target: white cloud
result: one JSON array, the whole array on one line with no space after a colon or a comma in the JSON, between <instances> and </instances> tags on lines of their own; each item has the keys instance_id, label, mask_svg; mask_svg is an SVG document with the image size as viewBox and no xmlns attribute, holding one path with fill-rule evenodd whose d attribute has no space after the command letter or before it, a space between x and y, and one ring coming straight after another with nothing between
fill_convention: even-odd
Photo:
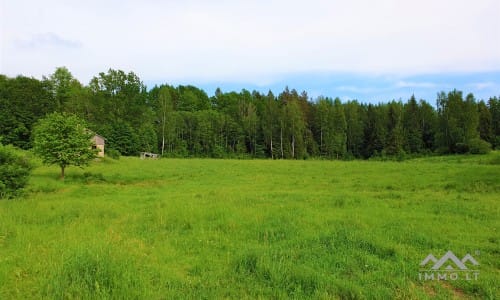
<instances>
[{"instance_id":1,"label":"white cloud","mask_svg":"<svg viewBox=\"0 0 500 300\"><path fill-rule=\"evenodd\" d=\"M50 0L44 1L4 0L3 66L0 73L35 75L49 74L58 66L65 65L79 78L85 82L98 73L111 67L135 71L143 80L230 80L266 83L283 74L304 72L325 71L377 74L395 73L408 75L429 72L474 72L500 69L500 20L497 15L500 10L500 2L496 0L441 0L401 1L393 0L371 1L324 1L320 0L300 1L271 0L237 1L220 0L208 1L195 0L181 1L145 0L74 1ZM23 47L18 41L24 41L29 45L59 45L55 47Z\"/></svg>"},{"instance_id":2,"label":"white cloud","mask_svg":"<svg viewBox=\"0 0 500 300\"><path fill-rule=\"evenodd\" d=\"M376 87L378 88L372 87L361 87L350 85L346 86L341 86L335 87L335 89L341 92L351 92L359 94L371 94L375 92L377 92L381 89L384 89L381 87Z\"/></svg>"},{"instance_id":3,"label":"white cloud","mask_svg":"<svg viewBox=\"0 0 500 300\"><path fill-rule=\"evenodd\" d=\"M494 82L488 81L486 82L478 82L467 84L468 87L473 89L478 90L492 89L500 87L500 85Z\"/></svg>"},{"instance_id":4,"label":"white cloud","mask_svg":"<svg viewBox=\"0 0 500 300\"><path fill-rule=\"evenodd\" d=\"M396 87L401 88L433 88L433 89L437 87L437 84L429 82L421 82L407 81L401 80L396 83Z\"/></svg>"},{"instance_id":5,"label":"white cloud","mask_svg":"<svg viewBox=\"0 0 500 300\"><path fill-rule=\"evenodd\" d=\"M38 50L45 47L64 48L79 48L83 46L80 42L71 40L65 39L61 37L56 34L48 32L50 33L43 33L35 34L26 39L20 39L15 41L15 46L22 48L33 50Z\"/></svg>"}]
</instances>

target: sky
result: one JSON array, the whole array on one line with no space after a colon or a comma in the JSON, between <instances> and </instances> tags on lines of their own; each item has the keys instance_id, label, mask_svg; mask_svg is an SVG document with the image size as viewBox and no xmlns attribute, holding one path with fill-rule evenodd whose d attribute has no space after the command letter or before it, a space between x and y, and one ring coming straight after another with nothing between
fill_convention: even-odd
<instances>
[{"instance_id":1,"label":"sky","mask_svg":"<svg viewBox=\"0 0 500 300\"><path fill-rule=\"evenodd\" d=\"M62 0L31 1L25 0L0 0L0 73L9 76L23 75L38 78L49 75L58 67L66 66L78 80L85 84L94 76L111 68L135 72L148 87L158 84L191 84L205 89L210 96L218 86L224 91L252 90L280 92L286 87L307 91L310 97L324 96L373 102L407 99L412 95L434 102L439 91L461 90L465 93L473 92L479 100L500 94L500 0L377 0L324 1L320 0L297 1L293 0L182 0L90 0L86 1Z\"/></svg>"}]
</instances>

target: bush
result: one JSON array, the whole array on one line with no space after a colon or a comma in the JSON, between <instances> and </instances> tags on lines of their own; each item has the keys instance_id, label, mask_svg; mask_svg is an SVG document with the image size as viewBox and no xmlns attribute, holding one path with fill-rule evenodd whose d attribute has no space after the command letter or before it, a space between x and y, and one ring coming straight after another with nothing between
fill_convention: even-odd
<instances>
[{"instance_id":1,"label":"bush","mask_svg":"<svg viewBox=\"0 0 500 300\"><path fill-rule=\"evenodd\" d=\"M112 149L106 149L105 155L113 159L118 160L120 158L121 154L118 150Z\"/></svg>"},{"instance_id":2,"label":"bush","mask_svg":"<svg viewBox=\"0 0 500 300\"><path fill-rule=\"evenodd\" d=\"M472 154L486 154L490 152L491 150L491 144L490 144L487 142L478 138L477 139L473 139L469 141L468 145L469 151Z\"/></svg>"},{"instance_id":3,"label":"bush","mask_svg":"<svg viewBox=\"0 0 500 300\"><path fill-rule=\"evenodd\" d=\"M458 154L465 154L471 151L470 150L469 144L465 143L456 143L454 148L454 152Z\"/></svg>"},{"instance_id":4,"label":"bush","mask_svg":"<svg viewBox=\"0 0 500 300\"><path fill-rule=\"evenodd\" d=\"M11 198L18 195L22 189L27 184L30 173L33 167L29 160L27 155L12 146L4 146L0 144L0 198Z\"/></svg>"}]
</instances>

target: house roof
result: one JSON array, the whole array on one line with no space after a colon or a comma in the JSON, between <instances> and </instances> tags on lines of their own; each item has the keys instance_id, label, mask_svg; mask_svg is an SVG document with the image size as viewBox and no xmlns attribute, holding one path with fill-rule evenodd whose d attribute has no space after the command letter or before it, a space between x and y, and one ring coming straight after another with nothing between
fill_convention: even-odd
<instances>
[{"instance_id":1,"label":"house roof","mask_svg":"<svg viewBox=\"0 0 500 300\"><path fill-rule=\"evenodd\" d=\"M106 141L108 140L104 137L96 133L94 133L94 137L95 136L99 137Z\"/></svg>"}]
</instances>

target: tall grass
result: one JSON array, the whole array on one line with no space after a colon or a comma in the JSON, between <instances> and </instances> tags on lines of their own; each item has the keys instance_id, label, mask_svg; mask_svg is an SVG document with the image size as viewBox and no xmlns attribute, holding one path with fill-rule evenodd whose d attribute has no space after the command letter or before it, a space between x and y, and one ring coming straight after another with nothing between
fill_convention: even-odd
<instances>
[{"instance_id":1,"label":"tall grass","mask_svg":"<svg viewBox=\"0 0 500 300\"><path fill-rule=\"evenodd\" d=\"M424 158L400 162L356 161L302 161L179 159L145 160L123 157L119 160L101 160L85 170L68 168L66 181L59 181L57 168L37 167L23 199L0 201L0 299L208 299L221 298L370 299L481 298L498 299L500 260L498 232L499 228L500 170L497 163L499 152L483 156L459 156ZM430 253L441 257L448 249L460 256L470 253L480 262L480 273L478 281L419 281L418 276L419 263Z\"/></svg>"}]
</instances>

